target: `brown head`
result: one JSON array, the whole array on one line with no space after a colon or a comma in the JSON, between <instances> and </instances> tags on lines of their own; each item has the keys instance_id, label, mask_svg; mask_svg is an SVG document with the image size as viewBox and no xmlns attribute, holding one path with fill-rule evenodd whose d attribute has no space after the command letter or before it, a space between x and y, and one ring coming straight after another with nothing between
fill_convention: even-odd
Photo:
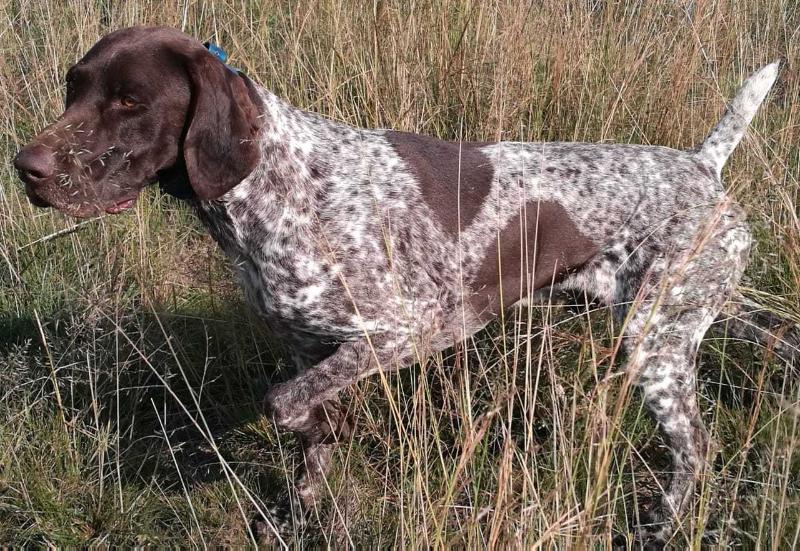
<instances>
[{"instance_id":1,"label":"brown head","mask_svg":"<svg viewBox=\"0 0 800 551\"><path fill-rule=\"evenodd\" d=\"M62 115L18 152L14 162L32 203L41 207L52 206L72 216L83 217L106 212L115 214L132 206L143 188L160 180L167 190L176 195L207 200L219 197L246 177L258 163L259 153L256 139L260 126L258 97L247 78L229 69L199 42L175 29L163 27L133 27L114 32L104 37L77 63L68 70L66 80L66 108Z\"/></svg>"}]
</instances>

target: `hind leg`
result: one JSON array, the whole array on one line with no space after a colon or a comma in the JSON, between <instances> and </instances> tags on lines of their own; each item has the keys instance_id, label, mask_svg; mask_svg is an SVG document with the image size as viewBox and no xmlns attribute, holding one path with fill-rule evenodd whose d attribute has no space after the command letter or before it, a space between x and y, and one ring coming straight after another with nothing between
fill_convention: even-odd
<instances>
[{"instance_id":1,"label":"hind leg","mask_svg":"<svg viewBox=\"0 0 800 551\"><path fill-rule=\"evenodd\" d=\"M646 515L644 525L638 527L638 536L642 543L657 546L670 538L675 522L685 511L692 495L696 480L702 473L708 453L709 437L700 415L696 395L695 358L697 346L691 335L702 333L710 323L709 308L698 309L680 316L665 312L668 308L660 307L661 315L651 316L644 311L653 304L645 302L632 316L631 322L639 322L649 316L653 325L635 338L627 368L643 393L644 402L661 430L672 456L672 477L659 504Z\"/></svg>"},{"instance_id":2,"label":"hind leg","mask_svg":"<svg viewBox=\"0 0 800 551\"><path fill-rule=\"evenodd\" d=\"M627 370L634 383L642 389L645 403L657 422L671 452L673 476L659 505L649 516L654 523L640 528L641 543L654 548L662 546L671 536L677 519L685 512L708 455L709 437L701 418L696 397L696 354L702 338L721 310L727 298L732 294L745 266L750 240L749 232L735 213L720 215L708 235L700 235L695 243L680 253L661 257L653 263L647 281L634 301L626 321L623 344L628 356Z\"/></svg>"}]
</instances>

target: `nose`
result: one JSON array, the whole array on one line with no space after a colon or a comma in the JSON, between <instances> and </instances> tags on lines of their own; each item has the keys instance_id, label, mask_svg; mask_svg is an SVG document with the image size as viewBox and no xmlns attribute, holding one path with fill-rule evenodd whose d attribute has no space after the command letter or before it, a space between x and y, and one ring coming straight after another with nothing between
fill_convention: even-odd
<instances>
[{"instance_id":1,"label":"nose","mask_svg":"<svg viewBox=\"0 0 800 551\"><path fill-rule=\"evenodd\" d=\"M47 148L39 144L35 144L24 147L15 157L13 163L23 181L30 185L34 185L50 179L54 176L55 164L52 152Z\"/></svg>"}]
</instances>

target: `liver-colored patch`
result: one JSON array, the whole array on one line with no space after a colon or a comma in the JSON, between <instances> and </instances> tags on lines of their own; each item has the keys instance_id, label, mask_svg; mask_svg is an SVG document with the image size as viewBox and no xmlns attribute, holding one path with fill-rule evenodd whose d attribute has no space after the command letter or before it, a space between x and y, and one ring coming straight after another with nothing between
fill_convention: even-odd
<instances>
[{"instance_id":1,"label":"liver-colored patch","mask_svg":"<svg viewBox=\"0 0 800 551\"><path fill-rule=\"evenodd\" d=\"M529 202L523 211L513 217L499 233L491 236L492 242L471 284L476 293L474 305L479 312L497 314L501 303L505 306L510 306L533 291L560 281L570 272L582 266L599 251L598 245L588 237L580 232L561 205L555 202ZM532 273L533 288L525 288L526 274Z\"/></svg>"},{"instance_id":2,"label":"liver-colored patch","mask_svg":"<svg viewBox=\"0 0 800 551\"><path fill-rule=\"evenodd\" d=\"M454 235L458 233L460 211L460 225L462 232L478 212L490 189L494 171L489 159L479 148L488 144L472 142L448 142L433 137L394 131L387 131L385 135L398 154L408 165L419 182L421 191L424 199L446 231Z\"/></svg>"}]
</instances>

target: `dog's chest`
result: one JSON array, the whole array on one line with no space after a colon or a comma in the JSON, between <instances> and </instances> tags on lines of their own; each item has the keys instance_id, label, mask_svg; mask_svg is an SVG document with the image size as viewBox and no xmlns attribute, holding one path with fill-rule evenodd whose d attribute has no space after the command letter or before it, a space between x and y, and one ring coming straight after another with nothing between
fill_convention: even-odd
<instances>
[{"instance_id":1,"label":"dog's chest","mask_svg":"<svg viewBox=\"0 0 800 551\"><path fill-rule=\"evenodd\" d=\"M333 259L322 254L308 242L313 242L312 221L303 213L265 200L260 207L253 202L205 203L197 207L201 220L226 254L237 273L248 302L269 325L280 333L295 332L317 335L321 338L346 339L363 334L363 327L359 322L341 280L341 266Z\"/></svg>"}]
</instances>

